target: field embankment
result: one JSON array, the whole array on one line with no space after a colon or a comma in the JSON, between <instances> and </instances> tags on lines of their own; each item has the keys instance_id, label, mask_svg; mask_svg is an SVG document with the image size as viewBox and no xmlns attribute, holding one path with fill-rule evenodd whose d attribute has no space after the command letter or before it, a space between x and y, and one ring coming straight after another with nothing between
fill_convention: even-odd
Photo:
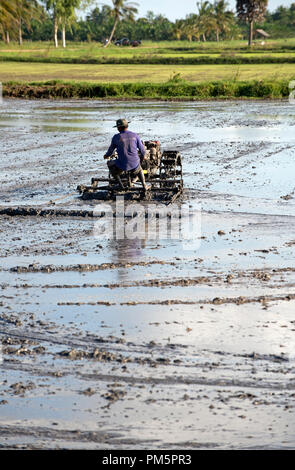
<instances>
[{"instance_id":1,"label":"field embankment","mask_svg":"<svg viewBox=\"0 0 295 470\"><path fill-rule=\"evenodd\" d=\"M232 99L249 98L284 98L288 97L290 92L288 80L275 80L225 81L212 81L196 83L192 83L183 81L172 80L165 83L103 83L79 82L81 83L56 81L24 83L18 82L8 82L3 85L3 95L7 97L28 98L108 98L125 99L129 98L136 99L184 99L195 100L217 98L228 98Z\"/></svg>"},{"instance_id":2,"label":"field embankment","mask_svg":"<svg viewBox=\"0 0 295 470\"><path fill-rule=\"evenodd\" d=\"M232 53L214 54L206 54L202 53L187 55L168 55L164 56L160 54L151 55L149 54L126 56L105 56L95 57L87 56L75 57L39 55L10 53L0 54L0 62L7 62L43 63L62 64L92 64L136 65L147 65L151 64L160 65L202 65L243 64L283 64L288 63L295 64L295 54L284 53L278 54L238 54Z\"/></svg>"}]
</instances>

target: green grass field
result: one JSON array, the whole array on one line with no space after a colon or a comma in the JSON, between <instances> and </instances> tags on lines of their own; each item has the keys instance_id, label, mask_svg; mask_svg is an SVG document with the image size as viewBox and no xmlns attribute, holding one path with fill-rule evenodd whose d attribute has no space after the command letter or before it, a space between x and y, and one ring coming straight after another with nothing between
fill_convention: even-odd
<instances>
[{"instance_id":1,"label":"green grass field","mask_svg":"<svg viewBox=\"0 0 295 470\"><path fill-rule=\"evenodd\" d=\"M0 60L6 60L10 58L14 60L54 61L69 61L85 62L93 60L104 60L135 59L140 60L140 58L148 59L156 56L160 58L192 58L206 55L214 57L223 56L227 57L236 55L244 57L262 57L269 56L278 57L282 55L286 57L295 57L295 38L278 40L268 40L263 44L259 41L250 49L245 41L198 42L178 41L166 41L158 42L144 41L141 46L136 48L130 47L119 47L112 45L106 49L99 43L69 43L65 49L61 47L56 49L52 42L24 42L23 47L13 42L8 45L0 41Z\"/></svg>"},{"instance_id":2,"label":"green grass field","mask_svg":"<svg viewBox=\"0 0 295 470\"><path fill-rule=\"evenodd\" d=\"M250 50L246 41L240 40L213 42L165 41L156 42L150 41L143 41L141 46L134 48L130 46L126 47L119 47L112 45L106 48L97 42L84 43L68 42L65 50L60 46L57 50L52 42L38 42L24 41L23 46L19 46L17 42L12 42L8 45L0 41L0 51L42 53L49 53L57 56L62 55L80 55L84 54L97 55L129 55L147 53L162 53L162 54L182 51L187 53L194 51L201 53L221 53L225 51L245 52L246 51L267 51L273 52L288 51L295 52L295 36L294 38L278 39L275 40L267 39L263 45L261 41L254 41L254 45Z\"/></svg>"},{"instance_id":3,"label":"green grass field","mask_svg":"<svg viewBox=\"0 0 295 470\"><path fill-rule=\"evenodd\" d=\"M146 41L139 48L111 46L105 50L100 43L69 43L67 48L55 48L52 43L27 42L21 47L14 42L8 46L0 42L0 80L4 85L10 82L15 82L5 88L7 96L29 96L32 91L34 97L52 96L105 97L112 96L119 97L163 97L167 98L198 97L282 97L288 96L288 81L295 78L295 38L274 41L258 42L250 50L244 41L209 42L205 43L178 41L154 43ZM205 63L181 64L178 59L196 60L203 59ZM229 63L237 58L247 61L256 60L262 63ZM63 82L60 87L51 82ZM127 63L110 63L121 60ZM219 87L212 82L220 82ZM156 59L161 63L153 63Z\"/></svg>"},{"instance_id":4,"label":"green grass field","mask_svg":"<svg viewBox=\"0 0 295 470\"><path fill-rule=\"evenodd\" d=\"M252 79L263 80L293 79L295 76L295 64L227 65L203 65L193 66L171 65L131 65L57 64L5 62L0 62L0 81L4 82L11 81L21 81L25 82L54 80L79 81L112 82L145 82L158 83L165 82L175 75L179 74L182 79L192 82L219 80L248 80Z\"/></svg>"}]
</instances>

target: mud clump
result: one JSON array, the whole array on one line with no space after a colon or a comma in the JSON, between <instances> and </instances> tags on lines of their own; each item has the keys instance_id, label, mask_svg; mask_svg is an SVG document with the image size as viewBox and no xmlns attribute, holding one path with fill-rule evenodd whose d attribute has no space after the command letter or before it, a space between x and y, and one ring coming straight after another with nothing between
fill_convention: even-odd
<instances>
[{"instance_id":1,"label":"mud clump","mask_svg":"<svg viewBox=\"0 0 295 470\"><path fill-rule=\"evenodd\" d=\"M36 388L36 385L32 382L28 382L28 384L24 384L23 382L18 382L11 385L10 384L10 389L14 395L24 395L27 391L32 390Z\"/></svg>"},{"instance_id":2,"label":"mud clump","mask_svg":"<svg viewBox=\"0 0 295 470\"><path fill-rule=\"evenodd\" d=\"M60 371L53 371L55 372L51 372L48 374L54 377L63 377L64 374Z\"/></svg>"},{"instance_id":3,"label":"mud clump","mask_svg":"<svg viewBox=\"0 0 295 470\"><path fill-rule=\"evenodd\" d=\"M120 355L121 356L117 356L116 354L108 352L109 351L102 351L97 348L92 352L87 352L79 350L73 349L69 351L64 350L64 351L59 352L58 355L67 358L74 360L84 359L94 359L98 361L110 362L113 361L122 362L123 360L127 361L128 359L124 358Z\"/></svg>"},{"instance_id":4,"label":"mud clump","mask_svg":"<svg viewBox=\"0 0 295 470\"><path fill-rule=\"evenodd\" d=\"M20 340L15 338L14 339L7 337L2 339L3 350L3 354L12 355L17 355L21 356L30 355L44 354L46 350L45 347L35 345L39 344L36 341L25 339ZM35 346L32 350L27 346Z\"/></svg>"},{"instance_id":5,"label":"mud clump","mask_svg":"<svg viewBox=\"0 0 295 470\"><path fill-rule=\"evenodd\" d=\"M91 396L95 394L96 393L95 390L90 387L85 390L81 392L83 394L87 396Z\"/></svg>"},{"instance_id":6,"label":"mud clump","mask_svg":"<svg viewBox=\"0 0 295 470\"><path fill-rule=\"evenodd\" d=\"M22 326L22 323L20 319L14 315L8 315L3 313L0 317L0 321L3 321L5 323L12 324L18 327L18 326Z\"/></svg>"},{"instance_id":7,"label":"mud clump","mask_svg":"<svg viewBox=\"0 0 295 470\"><path fill-rule=\"evenodd\" d=\"M160 357L156 359L157 363L164 364L170 364L170 360L168 358Z\"/></svg>"},{"instance_id":8,"label":"mud clump","mask_svg":"<svg viewBox=\"0 0 295 470\"><path fill-rule=\"evenodd\" d=\"M271 278L270 274L263 272L255 272L254 274L253 272L253 277L259 279L263 281L267 281L271 279Z\"/></svg>"},{"instance_id":9,"label":"mud clump","mask_svg":"<svg viewBox=\"0 0 295 470\"><path fill-rule=\"evenodd\" d=\"M34 354L33 351L24 347L16 348L10 347L6 347L8 348L4 348L3 352L5 353L3 354L7 354L24 355L30 355Z\"/></svg>"},{"instance_id":10,"label":"mud clump","mask_svg":"<svg viewBox=\"0 0 295 470\"><path fill-rule=\"evenodd\" d=\"M111 403L113 403L119 400L124 398L126 396L126 392L123 390L110 389L109 391L104 394L100 395Z\"/></svg>"}]
</instances>

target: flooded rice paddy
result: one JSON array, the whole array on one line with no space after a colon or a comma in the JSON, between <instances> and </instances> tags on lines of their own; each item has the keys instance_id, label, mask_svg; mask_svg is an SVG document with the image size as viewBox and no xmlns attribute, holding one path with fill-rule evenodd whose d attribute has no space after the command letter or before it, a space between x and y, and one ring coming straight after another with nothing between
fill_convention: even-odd
<instances>
[{"instance_id":1,"label":"flooded rice paddy","mask_svg":"<svg viewBox=\"0 0 295 470\"><path fill-rule=\"evenodd\" d=\"M108 449L290 449L295 445L294 399L295 395L295 272L294 257L295 235L295 107L286 102L218 102L198 103L67 101L29 101L5 100L0 108L1 160L0 216L1 220L0 303L1 364L0 369L0 448L51 449L61 448ZM90 216L98 201L79 199L76 185L89 183L92 176L107 176L106 162L102 158L113 134L115 121L119 116L131 120L130 129L139 133L143 140L158 139L165 150L177 150L182 154L185 192L178 204L201 208L201 230L198 247L185 250L182 239L99 239L94 236L94 218ZM43 215L30 215L29 209L44 210Z\"/></svg>"}]
</instances>

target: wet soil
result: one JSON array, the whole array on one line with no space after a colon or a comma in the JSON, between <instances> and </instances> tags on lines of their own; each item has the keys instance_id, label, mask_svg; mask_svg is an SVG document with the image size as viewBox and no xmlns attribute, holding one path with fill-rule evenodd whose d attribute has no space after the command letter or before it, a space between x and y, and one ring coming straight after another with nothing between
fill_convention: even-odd
<instances>
[{"instance_id":1,"label":"wet soil","mask_svg":"<svg viewBox=\"0 0 295 470\"><path fill-rule=\"evenodd\" d=\"M295 267L294 263L295 225L294 173L295 167L294 107L286 102L153 103L81 101L27 101L5 100L0 109L1 143L2 148L0 201L1 239L0 274L0 448L35 449L254 449L292 449L295 444L294 404L295 392ZM113 132L113 123L120 115L125 115L144 140L159 138L163 149L179 150L183 158L185 192L178 204L201 210L201 227L198 246L186 246L181 239L99 239L95 234L93 212L98 201L80 199L76 189L77 184L89 184L91 177L108 175L103 157Z\"/></svg>"}]
</instances>

